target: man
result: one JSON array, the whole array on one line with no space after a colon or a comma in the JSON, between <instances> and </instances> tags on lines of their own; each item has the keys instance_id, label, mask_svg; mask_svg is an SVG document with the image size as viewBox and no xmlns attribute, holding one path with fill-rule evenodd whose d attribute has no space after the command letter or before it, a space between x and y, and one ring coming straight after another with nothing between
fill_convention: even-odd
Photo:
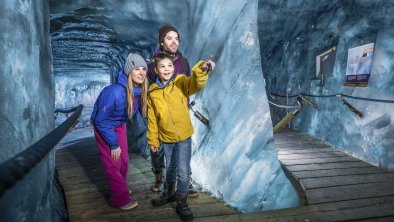
<instances>
[{"instance_id":1,"label":"man","mask_svg":"<svg viewBox=\"0 0 394 222\"><path fill-rule=\"evenodd\" d=\"M180 42L180 37L178 32L176 28L171 26L163 26L159 31L159 41L160 47L155 51L154 56L161 53L165 53L171 55L174 59L174 75L182 73L187 76L191 76L190 69L188 60L184 57L182 55L178 50ZM148 75L150 83L155 83L157 76L154 70L154 66L153 62L148 62Z\"/></svg>"},{"instance_id":2,"label":"man","mask_svg":"<svg viewBox=\"0 0 394 222\"><path fill-rule=\"evenodd\" d=\"M164 53L168 54L172 56L174 60L174 75L183 73L187 76L191 75L189 62L178 50L180 42L180 36L176 28L172 26L162 26L159 31L159 41L160 47L155 51L154 56L160 53ZM152 191L156 192L160 192L160 188L163 182L164 156L163 148L156 152L151 152L151 158L152 170L155 176L155 183L151 186ZM148 78L151 84L156 81L157 76L154 70L153 60L148 63ZM198 192L194 189L190 180L189 189L189 197L198 197Z\"/></svg>"}]
</instances>

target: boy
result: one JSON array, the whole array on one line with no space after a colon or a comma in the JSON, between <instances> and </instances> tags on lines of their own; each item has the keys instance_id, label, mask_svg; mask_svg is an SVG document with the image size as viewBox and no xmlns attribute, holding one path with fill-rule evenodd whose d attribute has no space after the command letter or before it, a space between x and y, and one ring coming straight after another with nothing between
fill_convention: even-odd
<instances>
[{"instance_id":1,"label":"boy","mask_svg":"<svg viewBox=\"0 0 394 222\"><path fill-rule=\"evenodd\" d=\"M150 202L155 206L160 206L176 200L177 204L176 210L182 220L193 220L193 215L187 204L187 200L189 188L191 151L191 137L194 131L190 118L188 107L188 97L200 91L207 83L209 70L215 66L214 62L210 60L202 61L198 62L192 69L193 75L188 77L182 74L174 75L174 66L172 58L167 54L162 53L155 56L155 70L158 75L157 81L149 86L148 105L148 129L147 136L152 152L158 152L161 142L166 160L166 180L164 184L164 190L159 198L154 199ZM176 195L175 192L175 182L177 182Z\"/></svg>"}]
</instances>

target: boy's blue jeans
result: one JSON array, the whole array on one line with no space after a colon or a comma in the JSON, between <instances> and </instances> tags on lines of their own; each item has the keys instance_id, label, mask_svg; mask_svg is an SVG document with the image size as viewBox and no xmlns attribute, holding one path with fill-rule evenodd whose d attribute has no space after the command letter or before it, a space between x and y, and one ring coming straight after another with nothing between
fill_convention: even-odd
<instances>
[{"instance_id":1,"label":"boy's blue jeans","mask_svg":"<svg viewBox=\"0 0 394 222\"><path fill-rule=\"evenodd\" d=\"M176 143L162 143L161 150L163 148L166 161L166 181L167 185L170 184L175 184L177 181L177 192L185 193L189 192L190 168L191 154L191 136L187 139Z\"/></svg>"}]
</instances>

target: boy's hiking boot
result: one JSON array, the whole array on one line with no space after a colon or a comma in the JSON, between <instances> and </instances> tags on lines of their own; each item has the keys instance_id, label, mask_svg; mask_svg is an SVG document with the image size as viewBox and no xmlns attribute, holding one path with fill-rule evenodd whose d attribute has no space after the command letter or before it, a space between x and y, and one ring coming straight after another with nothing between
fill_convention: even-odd
<instances>
[{"instance_id":1,"label":"boy's hiking boot","mask_svg":"<svg viewBox=\"0 0 394 222\"><path fill-rule=\"evenodd\" d=\"M188 195L189 194L185 193L176 192L176 200L177 204L176 207L176 211L180 217L182 221L189 221L193 220L193 214L188 206L187 199Z\"/></svg>"},{"instance_id":2,"label":"boy's hiking boot","mask_svg":"<svg viewBox=\"0 0 394 222\"><path fill-rule=\"evenodd\" d=\"M152 199L151 202L152 205L158 207L156 206L161 206L165 204L170 202L174 202L176 200L175 193L175 188L173 184L169 185L168 184L168 188L163 190L161 194L158 198Z\"/></svg>"}]
</instances>

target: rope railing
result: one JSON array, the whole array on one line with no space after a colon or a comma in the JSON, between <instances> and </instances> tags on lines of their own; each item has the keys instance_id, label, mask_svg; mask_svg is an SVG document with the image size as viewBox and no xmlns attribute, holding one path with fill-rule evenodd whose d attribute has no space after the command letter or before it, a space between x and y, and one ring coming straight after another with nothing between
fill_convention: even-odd
<instances>
[{"instance_id":1,"label":"rope railing","mask_svg":"<svg viewBox=\"0 0 394 222\"><path fill-rule=\"evenodd\" d=\"M65 108L55 108L54 114L55 112L55 114L59 113L63 113L66 114L72 112L74 112L78 106L77 107ZM86 110L87 109L92 109L95 107L91 106L87 106L83 105L85 107L82 107Z\"/></svg>"},{"instance_id":2,"label":"rope railing","mask_svg":"<svg viewBox=\"0 0 394 222\"><path fill-rule=\"evenodd\" d=\"M60 125L40 140L12 158L0 164L0 197L2 197L5 192L10 189L20 180L26 175L30 172L30 170L40 162L55 146L75 125L77 123L83 109L83 105L78 105L77 107L73 108L75 112L66 120Z\"/></svg>"},{"instance_id":3,"label":"rope railing","mask_svg":"<svg viewBox=\"0 0 394 222\"><path fill-rule=\"evenodd\" d=\"M62 109L58 108L55 109L54 113L65 113L65 114L73 112L77 109L77 107L73 107L71 108L66 108Z\"/></svg>"},{"instance_id":4,"label":"rope railing","mask_svg":"<svg viewBox=\"0 0 394 222\"><path fill-rule=\"evenodd\" d=\"M302 93L294 95L290 95L286 96L287 95L281 95L273 93L269 93L272 95L278 97L288 98L297 97L300 95L304 96L313 97L338 97L340 96L358 100L369 101L373 102L388 103L394 103L394 100L380 99L367 98L363 97L352 96L344 94L336 94L322 95L318 95L308 94Z\"/></svg>"},{"instance_id":5,"label":"rope railing","mask_svg":"<svg viewBox=\"0 0 394 222\"><path fill-rule=\"evenodd\" d=\"M280 108L291 109L296 109L292 112L287 114L279 123L275 125L274 129L274 133L278 131L281 128L292 120L299 111L301 107L300 105L300 101L316 109L318 109L317 105L313 103L314 102L307 98L306 97L335 97L339 99L345 107L360 118L363 118L363 113L361 112L351 104L342 97L359 100L365 101L385 103L394 103L394 100L380 99L376 99L360 97L343 94L316 95L310 94L301 93L296 95L281 95L273 93L269 93L272 99L278 101L275 97L290 98L297 97L297 105L292 106L275 103L271 101L268 101L270 104Z\"/></svg>"},{"instance_id":6,"label":"rope railing","mask_svg":"<svg viewBox=\"0 0 394 222\"><path fill-rule=\"evenodd\" d=\"M300 107L300 105L294 106L282 105L277 103L271 102L273 101L268 101L269 103L275 106L280 108L291 109L295 109Z\"/></svg>"},{"instance_id":7,"label":"rope railing","mask_svg":"<svg viewBox=\"0 0 394 222\"><path fill-rule=\"evenodd\" d=\"M390 100L376 99L369 98L357 97L343 94L339 94L343 97L347 97L348 98L361 100L366 101L376 102L385 103L394 103L394 100Z\"/></svg>"},{"instance_id":8,"label":"rope railing","mask_svg":"<svg viewBox=\"0 0 394 222\"><path fill-rule=\"evenodd\" d=\"M298 97L296 101L297 103L297 105L293 107L294 109L293 111L289 113L279 122L274 126L273 131L275 133L277 132L284 126L292 120L293 120L296 115L298 114L300 109L301 109L302 105L302 101L304 101L300 98L302 97ZM284 108L280 106L279 106L279 107ZM289 107L284 107L286 108L288 108ZM270 103L272 104L271 101ZM277 105L276 103L275 105Z\"/></svg>"}]
</instances>

